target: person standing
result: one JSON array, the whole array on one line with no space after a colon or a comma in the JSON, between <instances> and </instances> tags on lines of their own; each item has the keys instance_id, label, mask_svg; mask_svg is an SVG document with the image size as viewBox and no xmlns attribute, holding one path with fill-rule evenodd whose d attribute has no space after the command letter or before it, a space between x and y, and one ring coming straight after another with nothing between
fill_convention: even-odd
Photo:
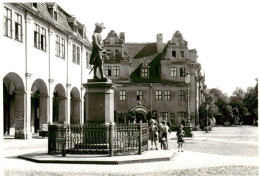
<instances>
[{"instance_id":1,"label":"person standing","mask_svg":"<svg viewBox=\"0 0 260 176\"><path fill-rule=\"evenodd\" d=\"M176 134L177 138L178 148L178 152L180 152L180 149L182 153L183 151L183 143L185 142L184 139L185 131L184 133L183 127L184 126L180 125Z\"/></svg>"},{"instance_id":2,"label":"person standing","mask_svg":"<svg viewBox=\"0 0 260 176\"><path fill-rule=\"evenodd\" d=\"M149 131L150 131L151 143L151 151L153 148L153 142L155 145L156 150L158 150L157 145L158 133L158 129L156 121L153 119L151 119L150 123L151 123Z\"/></svg>"},{"instance_id":3,"label":"person standing","mask_svg":"<svg viewBox=\"0 0 260 176\"><path fill-rule=\"evenodd\" d=\"M166 150L167 148L168 150L168 144L169 132L169 128L165 120L163 120L162 123L163 127L162 125L162 130L161 139L162 137L161 150L162 148Z\"/></svg>"}]
</instances>

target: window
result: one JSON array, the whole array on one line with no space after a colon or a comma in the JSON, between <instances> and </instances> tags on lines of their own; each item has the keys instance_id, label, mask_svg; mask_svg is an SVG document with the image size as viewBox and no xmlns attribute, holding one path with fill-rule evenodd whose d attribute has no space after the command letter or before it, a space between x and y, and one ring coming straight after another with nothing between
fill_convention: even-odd
<instances>
[{"instance_id":1,"label":"window","mask_svg":"<svg viewBox=\"0 0 260 176\"><path fill-rule=\"evenodd\" d=\"M172 57L176 57L176 51L172 51Z\"/></svg>"},{"instance_id":2,"label":"window","mask_svg":"<svg viewBox=\"0 0 260 176\"><path fill-rule=\"evenodd\" d=\"M180 77L185 77L185 67L181 67L180 70Z\"/></svg>"},{"instance_id":3,"label":"window","mask_svg":"<svg viewBox=\"0 0 260 176\"><path fill-rule=\"evenodd\" d=\"M34 46L37 48L41 47L40 46L40 26L36 24L35 24L34 28L35 26L34 33Z\"/></svg>"},{"instance_id":4,"label":"window","mask_svg":"<svg viewBox=\"0 0 260 176\"><path fill-rule=\"evenodd\" d=\"M162 100L162 91L161 90L157 90L156 93L156 100Z\"/></svg>"},{"instance_id":5,"label":"window","mask_svg":"<svg viewBox=\"0 0 260 176\"><path fill-rule=\"evenodd\" d=\"M148 78L149 76L148 72L148 68L142 68L141 74L143 78Z\"/></svg>"},{"instance_id":6,"label":"window","mask_svg":"<svg viewBox=\"0 0 260 176\"><path fill-rule=\"evenodd\" d=\"M54 20L57 21L57 12L55 10L53 14L54 16Z\"/></svg>"},{"instance_id":7,"label":"window","mask_svg":"<svg viewBox=\"0 0 260 176\"><path fill-rule=\"evenodd\" d=\"M10 37L12 37L12 11L9 9L5 7L4 8L4 31L3 31L5 36Z\"/></svg>"},{"instance_id":8,"label":"window","mask_svg":"<svg viewBox=\"0 0 260 176\"><path fill-rule=\"evenodd\" d=\"M170 114L170 121L172 124L175 123L175 113L174 112Z\"/></svg>"},{"instance_id":9,"label":"window","mask_svg":"<svg viewBox=\"0 0 260 176\"><path fill-rule=\"evenodd\" d=\"M15 16L15 39L19 41L22 41L22 16L16 13Z\"/></svg>"},{"instance_id":10,"label":"window","mask_svg":"<svg viewBox=\"0 0 260 176\"><path fill-rule=\"evenodd\" d=\"M120 100L122 101L126 100L126 91L124 90L120 90Z\"/></svg>"},{"instance_id":11,"label":"window","mask_svg":"<svg viewBox=\"0 0 260 176\"><path fill-rule=\"evenodd\" d=\"M115 50L115 54L116 56L119 55L119 50Z\"/></svg>"},{"instance_id":12,"label":"window","mask_svg":"<svg viewBox=\"0 0 260 176\"><path fill-rule=\"evenodd\" d=\"M184 90L180 90L179 92L179 96L181 101L185 100L185 94Z\"/></svg>"},{"instance_id":13,"label":"window","mask_svg":"<svg viewBox=\"0 0 260 176\"><path fill-rule=\"evenodd\" d=\"M60 37L56 35L56 56L60 56Z\"/></svg>"},{"instance_id":14,"label":"window","mask_svg":"<svg viewBox=\"0 0 260 176\"><path fill-rule=\"evenodd\" d=\"M76 63L76 46L77 45L73 44L73 63Z\"/></svg>"},{"instance_id":15,"label":"window","mask_svg":"<svg viewBox=\"0 0 260 176\"><path fill-rule=\"evenodd\" d=\"M77 64L80 65L80 48L81 47L77 46Z\"/></svg>"},{"instance_id":16,"label":"window","mask_svg":"<svg viewBox=\"0 0 260 176\"><path fill-rule=\"evenodd\" d=\"M114 71L113 69L114 73L114 76L119 76L119 72L120 72L119 66L114 66Z\"/></svg>"},{"instance_id":17,"label":"window","mask_svg":"<svg viewBox=\"0 0 260 176\"><path fill-rule=\"evenodd\" d=\"M45 51L46 51L46 29L42 28L41 29L41 33L42 31L41 36L41 42L40 40L41 45L41 49Z\"/></svg>"},{"instance_id":18,"label":"window","mask_svg":"<svg viewBox=\"0 0 260 176\"><path fill-rule=\"evenodd\" d=\"M105 72L106 76L111 76L111 71L112 73L111 68L111 66L106 66L105 68Z\"/></svg>"},{"instance_id":19,"label":"window","mask_svg":"<svg viewBox=\"0 0 260 176\"><path fill-rule=\"evenodd\" d=\"M176 67L172 67L171 70L171 77L177 77L177 68Z\"/></svg>"},{"instance_id":20,"label":"window","mask_svg":"<svg viewBox=\"0 0 260 176\"><path fill-rule=\"evenodd\" d=\"M180 51L180 57L183 58L184 58L184 51Z\"/></svg>"},{"instance_id":21,"label":"window","mask_svg":"<svg viewBox=\"0 0 260 176\"><path fill-rule=\"evenodd\" d=\"M64 60L65 56L65 39L62 38L61 46L61 50L62 54L61 56Z\"/></svg>"},{"instance_id":22,"label":"window","mask_svg":"<svg viewBox=\"0 0 260 176\"><path fill-rule=\"evenodd\" d=\"M170 90L166 90L165 92L164 90L164 97L166 101L171 100L171 91Z\"/></svg>"},{"instance_id":23,"label":"window","mask_svg":"<svg viewBox=\"0 0 260 176\"><path fill-rule=\"evenodd\" d=\"M65 57L65 39L61 38L60 36L56 35L56 56L60 57L64 59Z\"/></svg>"},{"instance_id":24,"label":"window","mask_svg":"<svg viewBox=\"0 0 260 176\"><path fill-rule=\"evenodd\" d=\"M138 100L142 101L143 99L143 91L137 90L136 95L137 93L137 100Z\"/></svg>"},{"instance_id":25,"label":"window","mask_svg":"<svg viewBox=\"0 0 260 176\"><path fill-rule=\"evenodd\" d=\"M162 112L162 114L163 120L168 121L168 112Z\"/></svg>"},{"instance_id":26,"label":"window","mask_svg":"<svg viewBox=\"0 0 260 176\"><path fill-rule=\"evenodd\" d=\"M111 52L111 50L109 49L107 49L107 54L106 52L107 56L110 56Z\"/></svg>"},{"instance_id":27,"label":"window","mask_svg":"<svg viewBox=\"0 0 260 176\"><path fill-rule=\"evenodd\" d=\"M178 118L177 116L178 120L178 123L182 123L180 122L185 119L186 115L186 112L178 112Z\"/></svg>"},{"instance_id":28,"label":"window","mask_svg":"<svg viewBox=\"0 0 260 176\"><path fill-rule=\"evenodd\" d=\"M32 3L33 7L37 9L37 3Z\"/></svg>"},{"instance_id":29,"label":"window","mask_svg":"<svg viewBox=\"0 0 260 176\"><path fill-rule=\"evenodd\" d=\"M46 51L46 30L45 28L41 28L38 24L35 24L34 29L34 45L35 47L40 49Z\"/></svg>"}]
</instances>

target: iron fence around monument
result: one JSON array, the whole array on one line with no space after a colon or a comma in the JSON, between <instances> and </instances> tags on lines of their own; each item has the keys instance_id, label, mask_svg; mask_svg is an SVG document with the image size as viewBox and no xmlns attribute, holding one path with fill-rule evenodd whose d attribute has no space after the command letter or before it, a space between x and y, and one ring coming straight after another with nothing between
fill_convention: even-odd
<instances>
[{"instance_id":1,"label":"iron fence around monument","mask_svg":"<svg viewBox=\"0 0 260 176\"><path fill-rule=\"evenodd\" d=\"M88 123L81 125L49 125L48 130L48 154L62 154L64 157L67 154L108 154L111 156L116 155L120 155L141 154L143 151L148 150L148 135L149 137L148 124L146 123L124 124L110 124L110 125L95 123Z\"/></svg>"}]
</instances>

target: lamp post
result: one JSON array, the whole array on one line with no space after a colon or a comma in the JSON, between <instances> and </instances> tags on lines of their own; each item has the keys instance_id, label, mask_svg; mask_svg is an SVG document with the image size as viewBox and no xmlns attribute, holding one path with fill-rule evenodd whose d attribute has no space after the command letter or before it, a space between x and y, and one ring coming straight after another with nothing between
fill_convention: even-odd
<instances>
[{"instance_id":1,"label":"lamp post","mask_svg":"<svg viewBox=\"0 0 260 176\"><path fill-rule=\"evenodd\" d=\"M185 132L188 137L192 137L192 132L191 134L192 128L192 126L190 122L190 83L191 79L189 73L190 72L188 72L185 78L185 82L187 85L187 131L185 131Z\"/></svg>"},{"instance_id":2,"label":"lamp post","mask_svg":"<svg viewBox=\"0 0 260 176\"><path fill-rule=\"evenodd\" d=\"M207 123L206 121L207 125L207 129L206 132L208 132L208 113L209 105L207 103L206 107L207 113Z\"/></svg>"}]
</instances>

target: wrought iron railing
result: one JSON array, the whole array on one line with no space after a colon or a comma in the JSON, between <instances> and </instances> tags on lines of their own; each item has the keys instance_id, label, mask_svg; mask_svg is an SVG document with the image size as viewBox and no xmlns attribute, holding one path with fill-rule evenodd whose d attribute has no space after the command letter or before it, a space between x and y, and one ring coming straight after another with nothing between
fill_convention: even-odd
<instances>
[{"instance_id":1,"label":"wrought iron railing","mask_svg":"<svg viewBox=\"0 0 260 176\"><path fill-rule=\"evenodd\" d=\"M122 124L110 124L110 125L94 123L88 123L83 125L49 125L48 132L49 136L48 141L48 154L62 154L64 157L67 154L108 154L111 156L118 155L141 154L143 151L148 150L148 138L149 134L148 129L148 123Z\"/></svg>"}]
</instances>

